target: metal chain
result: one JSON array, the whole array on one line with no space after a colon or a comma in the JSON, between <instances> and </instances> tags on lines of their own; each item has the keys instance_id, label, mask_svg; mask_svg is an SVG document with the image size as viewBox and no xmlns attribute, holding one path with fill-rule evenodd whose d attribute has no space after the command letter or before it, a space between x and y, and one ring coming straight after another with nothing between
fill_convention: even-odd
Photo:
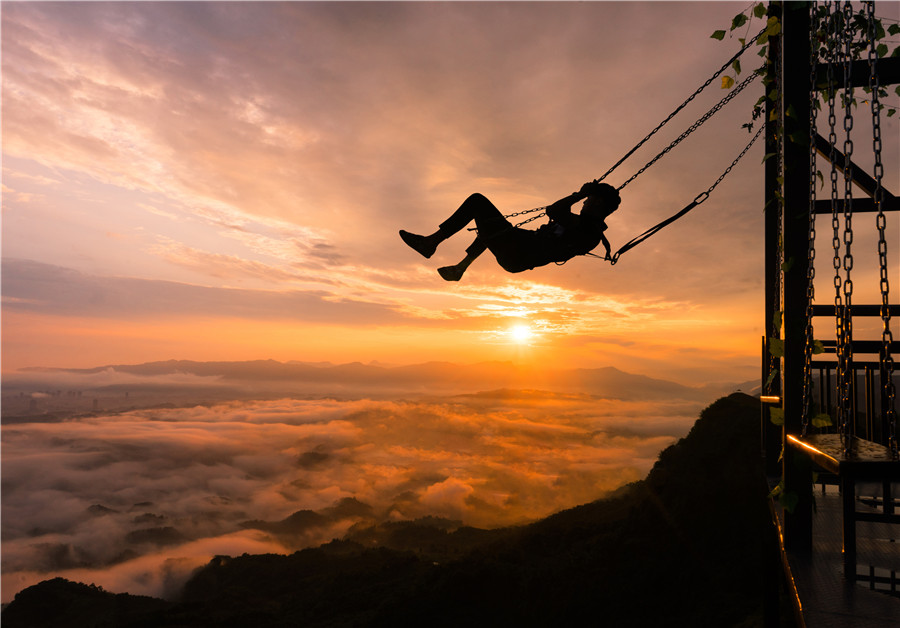
<instances>
[{"instance_id":1,"label":"metal chain","mask_svg":"<svg viewBox=\"0 0 900 628\"><path fill-rule=\"evenodd\" d=\"M882 184L884 170L882 160L882 146L880 116L879 78L875 66L875 62L877 58L875 28L874 3L870 1L865 3L867 20L869 45L868 49L869 83L873 131L874 177L876 184L873 198L877 208L876 225L879 237L878 248L880 276L881 307L880 312L883 324L882 337L881 374L886 408L882 408L882 421L888 425L888 445L894 458L899 457L894 404L896 395L893 379L894 362L891 354L892 333L890 328L891 316L889 304L889 292L887 246L885 233L886 219L883 208L884 190Z\"/></svg>"},{"instance_id":2,"label":"metal chain","mask_svg":"<svg viewBox=\"0 0 900 628\"><path fill-rule=\"evenodd\" d=\"M761 134L765 125L762 125L750 141L733 161L722 173L712 185L705 191L699 194L693 201L695 204L699 204L705 201L713 191L731 171L749 150Z\"/></svg>"},{"instance_id":3,"label":"metal chain","mask_svg":"<svg viewBox=\"0 0 900 628\"><path fill-rule=\"evenodd\" d=\"M803 388L801 423L801 436L807 436L810 419L813 382L812 381L812 353L814 340L813 325L813 306L815 294L814 284L815 272L815 246L816 230L815 219L817 154L815 138L817 126L817 104L818 100L815 81L818 58L817 39L818 35L817 12L817 2L810 2L810 84L810 111L809 126L810 130L809 153L809 194L807 280L806 337L804 348Z\"/></svg>"},{"instance_id":4,"label":"metal chain","mask_svg":"<svg viewBox=\"0 0 900 628\"><path fill-rule=\"evenodd\" d=\"M851 135L853 124L853 115L852 111L853 91L851 80L852 29L851 24L853 13L849 0L844 3L843 14L843 42L844 46L843 71L843 90L844 118L843 123L845 138L843 145L844 159L844 186L843 209L844 224L843 235L843 257L842 266L845 273L843 281L843 306L841 314L843 329L842 342L838 345L839 361L839 396L842 408L841 433L845 438L844 443L845 451L849 449L854 410L852 395L852 316L851 312L853 287L851 273L853 266L853 259L851 248L853 240L852 219L852 170L850 166L853 150Z\"/></svg>"},{"instance_id":5,"label":"metal chain","mask_svg":"<svg viewBox=\"0 0 900 628\"><path fill-rule=\"evenodd\" d=\"M708 86L737 60L746 50L752 46L768 28L764 28L743 45L741 49L724 64L683 102L610 168L594 182L601 182L629 157L635 152L699 95ZM546 207L544 206L508 214L506 217L510 218L530 213L541 212L536 215L516 224L516 228L543 217ZM670 150L702 123L701 122L693 127L653 160L655 161ZM652 162L617 189L621 190L629 182L635 178L650 166ZM737 94L733 92L726 100L718 105L716 111ZM736 91L741 91L749 79L737 87ZM750 77L757 75L758 71ZM713 114L708 113L707 117Z\"/></svg>"},{"instance_id":6,"label":"metal chain","mask_svg":"<svg viewBox=\"0 0 900 628\"><path fill-rule=\"evenodd\" d=\"M758 70L754 72L707 112L690 127L677 138L670 143L667 147L621 185L616 189L621 190L661 158L675 147L733 99L759 75L760 71Z\"/></svg>"},{"instance_id":7,"label":"metal chain","mask_svg":"<svg viewBox=\"0 0 900 628\"><path fill-rule=\"evenodd\" d=\"M751 39L744 44L741 49L680 105L664 120L648 134L634 147L605 173L593 182L601 182L620 165L654 135L678 113L691 102L720 75L734 63L748 48L754 44L757 40L768 28L764 28Z\"/></svg>"},{"instance_id":8,"label":"metal chain","mask_svg":"<svg viewBox=\"0 0 900 628\"><path fill-rule=\"evenodd\" d=\"M825 3L828 14L831 31L828 38L828 61L827 65L829 146L831 213L834 279L833 283L835 291L834 303L835 313L836 357L838 361L838 370L836 376L836 386L839 394L841 387L841 357L840 348L843 344L844 333L843 316L842 282L840 274L841 258L840 222L838 215L838 169L836 163L837 126L836 107L837 86L835 81L834 68L838 61L841 38L839 27L840 5L829 1ZM836 408L836 422L838 426L843 425L843 407L838 393L835 400Z\"/></svg>"}]
</instances>

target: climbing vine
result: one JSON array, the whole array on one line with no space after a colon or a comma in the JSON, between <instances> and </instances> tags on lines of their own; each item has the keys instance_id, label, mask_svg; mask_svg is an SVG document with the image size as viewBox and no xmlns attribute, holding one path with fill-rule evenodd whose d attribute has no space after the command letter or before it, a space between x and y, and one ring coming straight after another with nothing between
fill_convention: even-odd
<instances>
[{"instance_id":1,"label":"climbing vine","mask_svg":"<svg viewBox=\"0 0 900 628\"><path fill-rule=\"evenodd\" d=\"M765 20L764 31L756 41L759 56L764 60L755 70L763 75L767 93L759 99L753 107L750 122L741 125L752 133L754 123L763 115L766 98L776 101L778 94L777 88L765 74L769 39L780 34L781 24L777 16L770 14L765 2L752 3L748 9L735 15L729 28L714 31L710 37L720 41L737 36L743 47L758 20ZM814 39L820 47L816 52L820 58L827 58L829 49L834 46L833 33L844 31L846 17L841 11L831 12L824 6L817 6L817 30ZM861 6L849 19L850 32L854 35L849 48L852 60L864 59L868 51L868 32L869 24L865 9ZM891 23L886 29L882 18L874 17L874 32L877 57L900 57L900 45L895 45L892 52L885 38L900 34L900 23ZM740 60L736 60L732 65L733 75L722 76L721 88L731 89L742 71ZM886 110L887 118L897 114L898 107L885 105L881 100L890 96L886 87L878 87L879 110ZM829 85L824 83L816 86L820 97L814 105L820 109L828 97ZM851 92L844 95L854 108L860 104ZM900 86L895 86L894 93L900 97ZM870 88L864 86L863 93L871 94Z\"/></svg>"}]
</instances>

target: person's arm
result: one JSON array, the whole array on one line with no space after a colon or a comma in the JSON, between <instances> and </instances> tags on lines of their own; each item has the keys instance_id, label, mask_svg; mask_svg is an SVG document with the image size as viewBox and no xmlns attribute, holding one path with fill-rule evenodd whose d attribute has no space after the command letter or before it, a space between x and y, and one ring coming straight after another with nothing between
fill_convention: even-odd
<instances>
[{"instance_id":1,"label":"person's arm","mask_svg":"<svg viewBox=\"0 0 900 628\"><path fill-rule=\"evenodd\" d=\"M608 260L611 259L611 246L607 238L606 238L605 234L601 234L601 242L604 246L606 252L604 258Z\"/></svg>"},{"instance_id":2,"label":"person's arm","mask_svg":"<svg viewBox=\"0 0 900 628\"><path fill-rule=\"evenodd\" d=\"M597 184L593 182L588 182L583 185L580 190L557 201L547 207L546 212L549 218L556 221L566 220L567 214L571 216L571 208L574 204L587 198L596 188Z\"/></svg>"}]
</instances>

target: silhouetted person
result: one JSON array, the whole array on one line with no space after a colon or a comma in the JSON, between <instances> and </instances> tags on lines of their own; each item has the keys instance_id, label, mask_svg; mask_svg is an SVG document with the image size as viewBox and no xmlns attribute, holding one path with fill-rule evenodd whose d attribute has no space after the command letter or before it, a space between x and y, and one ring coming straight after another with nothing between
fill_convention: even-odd
<instances>
[{"instance_id":1,"label":"silhouetted person","mask_svg":"<svg viewBox=\"0 0 900 628\"><path fill-rule=\"evenodd\" d=\"M620 204L619 192L610 185L592 182L584 185L580 191L557 201L545 209L550 221L536 230L529 230L513 226L485 196L477 193L469 196L450 218L441 224L434 234L423 236L400 230L400 235L404 242L425 257L430 259L439 244L464 228L474 219L478 232L476 238L466 250L466 257L455 265L439 268L438 272L446 281L458 281L473 261L488 248L503 269L513 274L555 262L564 262L577 255L587 254L602 242L606 251L606 259L610 258L610 244L604 233L607 228L605 220ZM572 204L585 199L580 214L571 213Z\"/></svg>"}]
</instances>

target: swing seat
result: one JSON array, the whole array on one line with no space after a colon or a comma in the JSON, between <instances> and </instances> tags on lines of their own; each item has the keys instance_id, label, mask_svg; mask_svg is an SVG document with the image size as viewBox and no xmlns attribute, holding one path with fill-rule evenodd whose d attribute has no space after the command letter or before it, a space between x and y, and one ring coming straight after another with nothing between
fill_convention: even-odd
<instances>
[{"instance_id":1,"label":"swing seat","mask_svg":"<svg viewBox=\"0 0 900 628\"><path fill-rule=\"evenodd\" d=\"M900 525L900 514L895 514L891 483L900 481L900 460L893 457L890 449L883 445L851 436L846 451L840 434L826 434L808 435L804 437L789 434L785 437L787 445L806 453L816 465L839 477L843 514L843 560L844 576L851 581L857 578L856 522L862 521ZM882 512L857 511L856 484L866 482L881 482L883 487Z\"/></svg>"}]
</instances>

